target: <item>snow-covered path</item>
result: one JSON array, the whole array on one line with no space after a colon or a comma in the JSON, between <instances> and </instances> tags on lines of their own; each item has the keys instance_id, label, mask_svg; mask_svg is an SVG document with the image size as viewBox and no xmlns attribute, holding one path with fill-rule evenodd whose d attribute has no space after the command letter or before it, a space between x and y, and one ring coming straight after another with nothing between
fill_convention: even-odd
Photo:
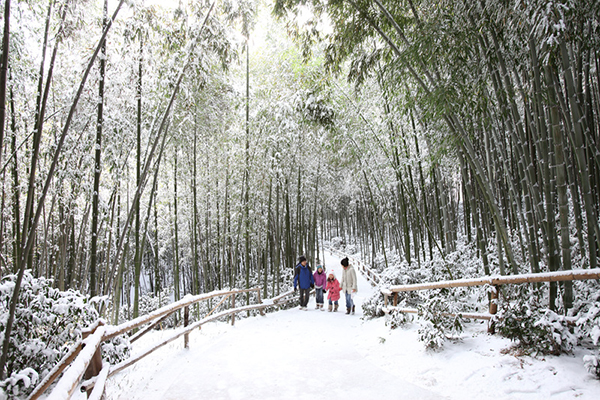
<instances>
[{"instance_id":1,"label":"snow-covered path","mask_svg":"<svg viewBox=\"0 0 600 400\"><path fill-rule=\"evenodd\" d=\"M370 362L360 342L365 338L360 334L363 299L373 292L369 283L357 272L359 293L355 296L357 315L345 315L344 299L340 299L340 309L337 313L315 310L315 298L311 297L308 312L296 308L255 318L238 320L234 327L224 324L209 324L190 336L190 350L182 349L181 343L175 343L167 351L161 350L141 361L126 372L111 379L107 393L109 398L138 399L287 399L342 398L347 399L396 398L401 392L405 398L424 399L442 399L438 394L404 381ZM339 279L342 275L338 257L328 256L325 261L327 270L333 269ZM141 374L136 373L137 369L146 370Z\"/></svg>"},{"instance_id":2,"label":"snow-covered path","mask_svg":"<svg viewBox=\"0 0 600 400\"><path fill-rule=\"evenodd\" d=\"M362 302L374 290L359 273L359 292L356 298L356 315L344 315L344 300L340 298L340 311L333 313L317 311L312 296L307 312L296 308L237 321L234 327L224 323L211 323L190 335L190 349L184 350L182 340L164 347L107 381L106 399L315 399L365 399L392 398L415 399L477 399L486 398L507 399L597 399L600 395L600 383L588 375L581 364L581 355L552 357L541 360L522 358L499 353L511 344L505 339L485 334L485 326L478 323L470 325L461 343L450 344L441 353L428 353L417 339L417 326L390 331L382 320L362 321ZM159 340L163 332L155 332L135 343L142 348ZM340 275L339 257L327 256L326 267Z\"/></svg>"}]
</instances>

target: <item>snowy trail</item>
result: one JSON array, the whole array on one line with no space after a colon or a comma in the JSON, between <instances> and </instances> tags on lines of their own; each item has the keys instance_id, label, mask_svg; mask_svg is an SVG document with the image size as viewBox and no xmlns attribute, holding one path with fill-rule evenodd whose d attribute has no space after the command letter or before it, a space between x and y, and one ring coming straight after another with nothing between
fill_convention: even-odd
<instances>
[{"instance_id":1,"label":"snowy trail","mask_svg":"<svg viewBox=\"0 0 600 400\"><path fill-rule=\"evenodd\" d=\"M159 351L136 364L128 371L114 377L108 383L107 398L138 399L287 399L342 398L346 399L397 398L401 393L405 398L422 399L441 399L445 397L402 380L370 362L360 343L364 339L358 330L363 325L361 303L373 290L367 281L357 272L359 291L355 298L357 315L345 315L344 299L340 299L340 309L337 313L315 310L315 298L311 297L308 311L302 311L297 308L270 314L266 316L236 321L235 327L224 324L210 324L190 335L190 350L184 350L179 342ZM328 270L333 268L337 277L341 277L339 258L328 255L325 261Z\"/></svg>"},{"instance_id":2,"label":"snowy trail","mask_svg":"<svg viewBox=\"0 0 600 400\"><path fill-rule=\"evenodd\" d=\"M359 292L356 297L356 315L345 315L344 299L340 299L340 311L333 313L317 311L312 296L307 312L296 308L237 321L234 327L225 323L210 323L190 334L190 350L183 349L182 340L169 344L107 381L106 399L214 399L218 400L257 399L375 399L380 398L477 400L487 398L502 400L564 400L569 399L588 400L600 398L600 383L585 371L581 360L584 350L579 349L572 355L537 358L517 356L504 351L512 345L510 341L497 335L486 335L486 323L474 322L466 325L460 342L446 344L442 352L427 352L418 338L418 323L413 323L402 329L390 330L381 318L363 322L361 304L375 289L358 273ZM169 333L156 331L135 342L138 349L155 343ZM341 272L339 258L329 255L325 258L327 270L333 269L339 279Z\"/></svg>"}]
</instances>

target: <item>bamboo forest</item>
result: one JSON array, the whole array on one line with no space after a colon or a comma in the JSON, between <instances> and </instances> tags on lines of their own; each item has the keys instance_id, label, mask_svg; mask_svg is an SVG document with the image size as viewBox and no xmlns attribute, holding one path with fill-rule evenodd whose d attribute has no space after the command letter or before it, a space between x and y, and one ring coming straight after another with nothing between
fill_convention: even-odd
<instances>
[{"instance_id":1,"label":"bamboo forest","mask_svg":"<svg viewBox=\"0 0 600 400\"><path fill-rule=\"evenodd\" d=\"M244 290L236 305L249 305L294 291L299 257L304 256L311 268L332 266L340 280L343 268L325 263L332 251L352 257L378 277L377 287L359 308L364 320L385 318L389 330L427 320L418 333L425 347L436 352L467 328L467 312L488 312L489 335L502 335L528 356L572 354L578 347L587 351L579 363L597 389L600 373L600 2L585 0L3 0L1 8L3 31L0 64L0 311L0 398L27 398L89 326L100 320L106 330L192 297L235 289ZM403 285L510 276L551 277L584 276L513 284L408 292ZM160 323L160 329L182 328L229 303L191 305L189 317L178 311ZM130 356L130 335L103 337L102 358L114 365ZM260 313L246 310L237 318L249 318ZM296 296L282 310L298 306Z\"/></svg>"}]
</instances>

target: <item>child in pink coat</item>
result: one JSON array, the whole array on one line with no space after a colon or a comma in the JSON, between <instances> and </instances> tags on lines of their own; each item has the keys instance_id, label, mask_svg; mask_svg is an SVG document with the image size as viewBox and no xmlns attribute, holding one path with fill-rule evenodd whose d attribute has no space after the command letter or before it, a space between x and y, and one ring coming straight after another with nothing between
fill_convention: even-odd
<instances>
[{"instance_id":1,"label":"child in pink coat","mask_svg":"<svg viewBox=\"0 0 600 400\"><path fill-rule=\"evenodd\" d=\"M326 273L324 269L321 265L317 265L317 271L313 274L314 280L315 289L316 305L316 309L321 309L319 310L324 311L324 293L326 290L327 277Z\"/></svg>"},{"instance_id":2,"label":"child in pink coat","mask_svg":"<svg viewBox=\"0 0 600 400\"><path fill-rule=\"evenodd\" d=\"M327 279L326 290L328 293L328 297L329 303L328 310L329 312L338 310L338 301L340 298L340 292L341 290L339 282L335 277L335 276L332 270L329 274Z\"/></svg>"}]
</instances>

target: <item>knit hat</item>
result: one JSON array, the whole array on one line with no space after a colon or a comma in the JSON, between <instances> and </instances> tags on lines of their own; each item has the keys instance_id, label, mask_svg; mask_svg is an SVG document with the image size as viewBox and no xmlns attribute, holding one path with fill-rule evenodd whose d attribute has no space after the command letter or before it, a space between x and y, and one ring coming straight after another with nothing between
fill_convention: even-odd
<instances>
[{"instance_id":1,"label":"knit hat","mask_svg":"<svg viewBox=\"0 0 600 400\"><path fill-rule=\"evenodd\" d=\"M299 261L300 263L307 260L305 256L303 256L303 255L299 257Z\"/></svg>"},{"instance_id":2,"label":"knit hat","mask_svg":"<svg viewBox=\"0 0 600 400\"><path fill-rule=\"evenodd\" d=\"M333 276L335 280L336 277L333 269L331 269L328 274L328 278L331 276Z\"/></svg>"},{"instance_id":3,"label":"knit hat","mask_svg":"<svg viewBox=\"0 0 600 400\"><path fill-rule=\"evenodd\" d=\"M323 266L322 265L318 265L317 267L317 271L319 269L323 269L324 270Z\"/></svg>"},{"instance_id":4,"label":"knit hat","mask_svg":"<svg viewBox=\"0 0 600 400\"><path fill-rule=\"evenodd\" d=\"M341 265L346 267L349 266L349 259L346 257L341 260Z\"/></svg>"}]
</instances>

